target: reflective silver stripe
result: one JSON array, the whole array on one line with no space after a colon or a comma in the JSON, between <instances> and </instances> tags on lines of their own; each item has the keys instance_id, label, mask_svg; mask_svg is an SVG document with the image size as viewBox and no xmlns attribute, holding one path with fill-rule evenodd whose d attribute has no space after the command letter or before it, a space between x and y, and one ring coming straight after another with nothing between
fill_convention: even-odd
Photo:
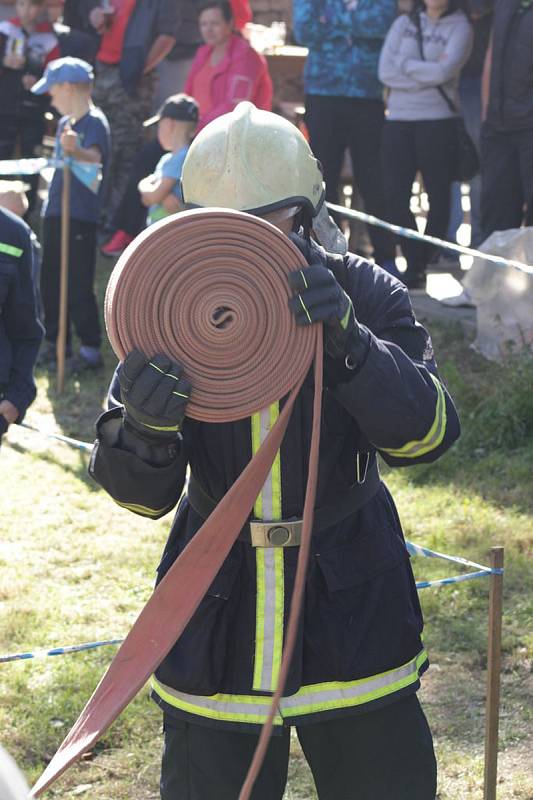
<instances>
[{"instance_id":1,"label":"reflective silver stripe","mask_svg":"<svg viewBox=\"0 0 533 800\"><path fill-rule=\"evenodd\" d=\"M261 491L261 518L267 520L272 519L273 505L272 469L271 468ZM270 430L270 406L260 412L260 443L263 443Z\"/></svg>"},{"instance_id":2,"label":"reflective silver stripe","mask_svg":"<svg viewBox=\"0 0 533 800\"><path fill-rule=\"evenodd\" d=\"M256 623L256 645L254 657L254 672L253 689L257 691L274 691L278 677L281 655L281 642L283 631L283 552L273 548L256 548L257 598ZM268 520L280 519L281 515L280 480L280 466L278 453L255 505L256 516ZM261 444L268 434L279 413L278 403L259 412L259 442L254 442L254 454L256 444Z\"/></svg>"},{"instance_id":3,"label":"reflective silver stripe","mask_svg":"<svg viewBox=\"0 0 533 800\"><path fill-rule=\"evenodd\" d=\"M152 681L152 688L158 696L166 702L184 711L202 716L226 721L245 722L252 724L263 724L270 710L270 697L263 697L216 694L212 696L198 696L178 691L162 683L153 676ZM282 717L277 713L274 722L278 725L282 724Z\"/></svg>"},{"instance_id":4,"label":"reflective silver stripe","mask_svg":"<svg viewBox=\"0 0 533 800\"><path fill-rule=\"evenodd\" d=\"M275 628L275 618L276 568L276 554L274 549L263 549L264 569L264 591L265 595L263 625L263 659L259 689L265 691L272 691L272 679L273 667Z\"/></svg>"},{"instance_id":5,"label":"reflective silver stripe","mask_svg":"<svg viewBox=\"0 0 533 800\"><path fill-rule=\"evenodd\" d=\"M420 669L427 660L427 653L423 649L418 655L402 666L374 676L349 682L336 682L322 683L303 687L295 694L281 699L280 712L275 718L275 724L282 724L283 718L290 718L366 704L399 691L418 681ZM211 696L199 696L180 692L163 684L154 677L152 681L152 688L159 697L170 705L192 714L230 722L242 722L261 724L266 720L270 706L270 698L247 695L218 694Z\"/></svg>"},{"instance_id":6,"label":"reflective silver stripe","mask_svg":"<svg viewBox=\"0 0 533 800\"><path fill-rule=\"evenodd\" d=\"M420 667L428 658L424 650L418 656L406 664L379 675L350 682L334 682L302 687L295 695L281 699L280 710L283 716L290 716L303 715L329 709L356 705L360 702L368 702L404 688L417 680Z\"/></svg>"}]
</instances>

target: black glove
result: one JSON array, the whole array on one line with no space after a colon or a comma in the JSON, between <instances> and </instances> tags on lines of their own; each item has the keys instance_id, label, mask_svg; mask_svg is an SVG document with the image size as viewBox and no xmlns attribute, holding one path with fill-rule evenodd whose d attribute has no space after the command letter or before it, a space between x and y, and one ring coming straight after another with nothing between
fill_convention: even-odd
<instances>
[{"instance_id":1,"label":"black glove","mask_svg":"<svg viewBox=\"0 0 533 800\"><path fill-rule=\"evenodd\" d=\"M348 344L355 345L360 335L360 331L351 299L337 282L332 272L321 265L316 264L303 269L289 273L288 280L292 289L296 290L297 294L289 300L289 306L295 317L298 325L308 325L320 321L324 323L325 343L326 353L333 359L345 359L348 353Z\"/></svg>"},{"instance_id":2,"label":"black glove","mask_svg":"<svg viewBox=\"0 0 533 800\"><path fill-rule=\"evenodd\" d=\"M119 373L121 396L125 411L124 418L124 429L131 430L144 439L153 443L157 441L164 443L175 441L185 415L187 403L190 397L191 384L183 375L183 367L160 353L148 360L139 350L134 350L125 358Z\"/></svg>"}]
</instances>

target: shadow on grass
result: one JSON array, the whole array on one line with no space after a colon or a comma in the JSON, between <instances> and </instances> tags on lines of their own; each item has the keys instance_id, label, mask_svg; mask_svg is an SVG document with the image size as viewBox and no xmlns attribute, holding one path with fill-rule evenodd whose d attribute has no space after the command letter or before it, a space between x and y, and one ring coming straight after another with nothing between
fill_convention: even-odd
<instances>
[{"instance_id":1,"label":"shadow on grass","mask_svg":"<svg viewBox=\"0 0 533 800\"><path fill-rule=\"evenodd\" d=\"M78 465L74 466L67 464L57 453L50 451L39 452L39 459L50 465L61 467L62 470L70 474L79 480L81 480L91 492L95 491L99 491L99 488L89 476L87 471L89 460L89 453L79 453ZM8 442L8 446L14 451L22 455L36 453L33 449L24 446L18 443L12 442ZM64 447L69 447L65 443Z\"/></svg>"}]
</instances>

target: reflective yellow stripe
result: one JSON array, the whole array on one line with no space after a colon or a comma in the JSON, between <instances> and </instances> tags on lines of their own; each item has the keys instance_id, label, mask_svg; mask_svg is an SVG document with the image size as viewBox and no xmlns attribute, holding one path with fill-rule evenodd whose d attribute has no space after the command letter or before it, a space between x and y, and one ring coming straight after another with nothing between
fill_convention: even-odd
<instances>
[{"instance_id":1,"label":"reflective yellow stripe","mask_svg":"<svg viewBox=\"0 0 533 800\"><path fill-rule=\"evenodd\" d=\"M170 507L164 507L160 509L153 509L137 504L133 504L123 503L117 500L114 501L120 506L127 509L142 515L152 517L156 517L161 515L170 509Z\"/></svg>"},{"instance_id":2,"label":"reflective yellow stripe","mask_svg":"<svg viewBox=\"0 0 533 800\"><path fill-rule=\"evenodd\" d=\"M282 518L281 507L281 466L280 451L278 450L271 469L270 479L271 481L271 491L272 507L268 518L272 520L279 520ZM270 406L269 414L270 418L270 423L269 430L273 427L279 416L279 404L276 402Z\"/></svg>"},{"instance_id":3,"label":"reflective yellow stripe","mask_svg":"<svg viewBox=\"0 0 533 800\"><path fill-rule=\"evenodd\" d=\"M345 331L346 329L349 321L352 308L352 306L350 302L347 309L347 310L344 316L341 321L341 326Z\"/></svg>"},{"instance_id":4,"label":"reflective yellow stripe","mask_svg":"<svg viewBox=\"0 0 533 800\"><path fill-rule=\"evenodd\" d=\"M158 426L150 425L146 423L140 423L144 425L143 426L153 430L162 431L170 431L177 432L179 429L179 425L169 426ZM173 394L177 394L174 391Z\"/></svg>"},{"instance_id":5,"label":"reflective yellow stripe","mask_svg":"<svg viewBox=\"0 0 533 800\"><path fill-rule=\"evenodd\" d=\"M253 683L252 687L255 691L261 686L264 654L264 637L265 615L265 569L264 548L256 548L256 581L257 585L256 606L256 628Z\"/></svg>"},{"instance_id":6,"label":"reflective yellow stripe","mask_svg":"<svg viewBox=\"0 0 533 800\"><path fill-rule=\"evenodd\" d=\"M259 691L274 691L277 684L281 660L283 637L284 591L284 555L281 548L256 548L256 576L257 586L256 609L256 628L254 662L253 689ZM262 489L254 507L255 516L260 519L273 520L281 519L281 472L280 453L278 452ZM252 451L254 455L279 417L279 404L275 403L252 417Z\"/></svg>"},{"instance_id":7,"label":"reflective yellow stripe","mask_svg":"<svg viewBox=\"0 0 533 800\"><path fill-rule=\"evenodd\" d=\"M153 677L152 682L152 689L163 700L170 705L192 714L222 721L235 722L243 722L251 724L263 724L267 717L270 707L270 698L250 695L234 695L218 694L206 697L183 693L166 686ZM275 714L274 725L281 725L283 721L281 715Z\"/></svg>"},{"instance_id":8,"label":"reflective yellow stripe","mask_svg":"<svg viewBox=\"0 0 533 800\"><path fill-rule=\"evenodd\" d=\"M252 416L251 421L252 454L253 457L261 445L261 417L260 413L257 413ZM258 519L262 519L262 498L261 493L258 496L254 505L254 516Z\"/></svg>"},{"instance_id":9,"label":"reflective yellow stripe","mask_svg":"<svg viewBox=\"0 0 533 800\"><path fill-rule=\"evenodd\" d=\"M16 257L20 257L23 253L22 249L6 243L0 242L0 253L4 253Z\"/></svg>"},{"instance_id":10,"label":"reflective yellow stripe","mask_svg":"<svg viewBox=\"0 0 533 800\"><path fill-rule=\"evenodd\" d=\"M301 305L303 309L304 310L309 322L309 324L312 324L312 320L310 316L309 312L300 294L298 296Z\"/></svg>"},{"instance_id":11,"label":"reflective yellow stripe","mask_svg":"<svg viewBox=\"0 0 533 800\"><path fill-rule=\"evenodd\" d=\"M440 445L445 435L447 420L445 394L439 381L431 374L437 392L436 411L434 420L432 425L426 436L421 440L417 440L409 442L399 449L378 448L383 452L398 458L415 458L431 451Z\"/></svg>"},{"instance_id":12,"label":"reflective yellow stripe","mask_svg":"<svg viewBox=\"0 0 533 800\"><path fill-rule=\"evenodd\" d=\"M346 682L327 682L302 687L296 694L281 699L279 712L274 721L277 726L285 719L366 704L395 693L417 682L421 668L427 660L427 653L423 649L417 656L401 666L367 678ZM268 715L270 698L251 695L240 695L218 694L211 696L199 696L183 693L164 685L154 677L152 681L152 687L155 693L168 704L187 712L201 716L224 721L262 724Z\"/></svg>"},{"instance_id":13,"label":"reflective yellow stripe","mask_svg":"<svg viewBox=\"0 0 533 800\"><path fill-rule=\"evenodd\" d=\"M423 650L418 656L402 666L374 676L349 682L332 682L302 687L296 694L282 700L281 705L281 716L291 718L321 712L357 706L372 702L399 691L418 681L420 669L427 659L427 653Z\"/></svg>"}]
</instances>

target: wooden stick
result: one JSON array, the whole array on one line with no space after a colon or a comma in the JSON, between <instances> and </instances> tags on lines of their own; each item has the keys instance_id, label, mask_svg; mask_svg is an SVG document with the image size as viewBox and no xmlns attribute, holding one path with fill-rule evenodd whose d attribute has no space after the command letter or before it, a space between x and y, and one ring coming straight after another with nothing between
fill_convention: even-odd
<instances>
[{"instance_id":1,"label":"wooden stick","mask_svg":"<svg viewBox=\"0 0 533 800\"><path fill-rule=\"evenodd\" d=\"M487 673L486 719L485 734L484 800L496 800L498 743L501 660L502 602L503 574L493 574L490 577L488 640ZM493 547L490 551L490 564L492 569L503 569L504 559L504 547Z\"/></svg>"},{"instance_id":2,"label":"wooden stick","mask_svg":"<svg viewBox=\"0 0 533 800\"><path fill-rule=\"evenodd\" d=\"M71 173L70 168L65 162L63 170L62 206L61 221L61 261L60 284L59 313L59 328L56 344L57 366L57 391L62 395L64 388L66 344L68 305L68 279L69 257L70 215L70 185Z\"/></svg>"}]
</instances>

